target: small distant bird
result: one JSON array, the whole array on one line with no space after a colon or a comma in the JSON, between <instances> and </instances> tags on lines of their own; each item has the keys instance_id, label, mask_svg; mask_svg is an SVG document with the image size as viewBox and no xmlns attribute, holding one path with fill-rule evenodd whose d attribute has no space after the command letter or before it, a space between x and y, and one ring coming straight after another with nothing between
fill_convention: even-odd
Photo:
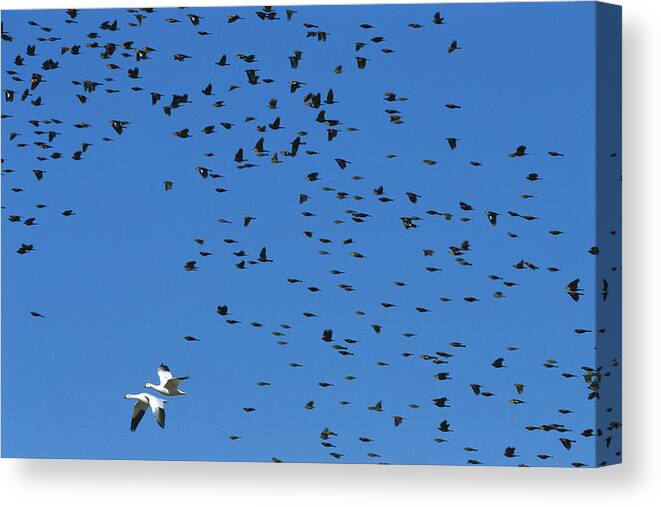
<instances>
[{"instance_id":1,"label":"small distant bird","mask_svg":"<svg viewBox=\"0 0 661 507\"><path fill-rule=\"evenodd\" d=\"M439 408L447 408L450 406L448 405L447 404L448 398L446 397L441 397L443 398L438 398L433 400L434 405Z\"/></svg>"},{"instance_id":2,"label":"small distant bird","mask_svg":"<svg viewBox=\"0 0 661 507\"><path fill-rule=\"evenodd\" d=\"M583 294L583 290L579 287L580 279L577 278L566 285L565 289L567 293L574 301L578 302L580 298Z\"/></svg>"},{"instance_id":3,"label":"small distant bird","mask_svg":"<svg viewBox=\"0 0 661 507\"><path fill-rule=\"evenodd\" d=\"M263 247L260 251L258 259L260 263L261 262L264 263L269 262L273 262L273 260L267 258L267 252L266 247Z\"/></svg>"},{"instance_id":4,"label":"small distant bird","mask_svg":"<svg viewBox=\"0 0 661 507\"><path fill-rule=\"evenodd\" d=\"M125 127L129 125L129 121L115 120L110 120L111 125L112 127L118 135L122 134Z\"/></svg>"},{"instance_id":5,"label":"small distant bird","mask_svg":"<svg viewBox=\"0 0 661 507\"><path fill-rule=\"evenodd\" d=\"M434 14L432 21L433 23L438 25L443 24L444 24L444 19L441 15L439 11L436 11Z\"/></svg>"},{"instance_id":6,"label":"small distant bird","mask_svg":"<svg viewBox=\"0 0 661 507\"><path fill-rule=\"evenodd\" d=\"M450 424L447 420L443 420L439 425L438 430L442 432L449 432L453 431L450 429Z\"/></svg>"},{"instance_id":7,"label":"small distant bird","mask_svg":"<svg viewBox=\"0 0 661 507\"><path fill-rule=\"evenodd\" d=\"M504 363L504 359L503 357L499 357L491 363L492 367L497 368L501 368L505 367L503 363Z\"/></svg>"},{"instance_id":8,"label":"small distant bird","mask_svg":"<svg viewBox=\"0 0 661 507\"><path fill-rule=\"evenodd\" d=\"M370 406L368 406L368 410L379 412L382 412L382 401L377 401L374 405Z\"/></svg>"},{"instance_id":9,"label":"small distant bird","mask_svg":"<svg viewBox=\"0 0 661 507\"><path fill-rule=\"evenodd\" d=\"M560 438L559 440L565 449L570 450L572 446L573 443L575 443L575 440L572 440L568 438Z\"/></svg>"},{"instance_id":10,"label":"small distant bird","mask_svg":"<svg viewBox=\"0 0 661 507\"><path fill-rule=\"evenodd\" d=\"M458 46L458 44L457 40L452 40L448 48L448 53L451 53L457 50L463 49L462 48Z\"/></svg>"},{"instance_id":11,"label":"small distant bird","mask_svg":"<svg viewBox=\"0 0 661 507\"><path fill-rule=\"evenodd\" d=\"M497 222L497 218L499 214L495 212L491 211L485 211L485 213L491 225L495 226Z\"/></svg>"},{"instance_id":12,"label":"small distant bird","mask_svg":"<svg viewBox=\"0 0 661 507\"><path fill-rule=\"evenodd\" d=\"M518 157L522 157L526 155L527 155L526 150L526 146L522 145L519 145L514 152L508 154L509 157L513 158Z\"/></svg>"},{"instance_id":13,"label":"small distant bird","mask_svg":"<svg viewBox=\"0 0 661 507\"><path fill-rule=\"evenodd\" d=\"M415 204L421 196L412 192L406 192L406 194L410 202Z\"/></svg>"},{"instance_id":14,"label":"small distant bird","mask_svg":"<svg viewBox=\"0 0 661 507\"><path fill-rule=\"evenodd\" d=\"M189 128L185 128L179 131L174 131L172 134L177 137L183 139L185 139L191 137L189 133Z\"/></svg>"},{"instance_id":15,"label":"small distant bird","mask_svg":"<svg viewBox=\"0 0 661 507\"><path fill-rule=\"evenodd\" d=\"M334 159L340 168L341 169L345 169L350 162L346 160L339 158Z\"/></svg>"}]
</instances>

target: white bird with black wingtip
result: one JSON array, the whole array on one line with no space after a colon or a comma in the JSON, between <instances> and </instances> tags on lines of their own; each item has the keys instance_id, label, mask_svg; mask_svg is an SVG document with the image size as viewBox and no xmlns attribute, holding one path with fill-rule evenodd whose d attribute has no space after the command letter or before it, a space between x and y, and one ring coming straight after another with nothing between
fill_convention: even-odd
<instances>
[{"instance_id":1,"label":"white bird with black wingtip","mask_svg":"<svg viewBox=\"0 0 661 507\"><path fill-rule=\"evenodd\" d=\"M187 380L190 376L175 377L173 376L169 367L164 364L161 364L157 371L159 379L159 385L155 385L151 383L146 383L143 387L153 389L163 395L168 396L179 396L187 394L179 389L179 386L182 381Z\"/></svg>"},{"instance_id":2,"label":"white bird with black wingtip","mask_svg":"<svg viewBox=\"0 0 661 507\"><path fill-rule=\"evenodd\" d=\"M136 400L132 411L131 420L130 431L135 432L147 409L150 408L158 424L161 428L165 428L165 412L164 405L167 401L147 393L141 393L137 394L127 394L123 397L126 399L132 399Z\"/></svg>"}]
</instances>

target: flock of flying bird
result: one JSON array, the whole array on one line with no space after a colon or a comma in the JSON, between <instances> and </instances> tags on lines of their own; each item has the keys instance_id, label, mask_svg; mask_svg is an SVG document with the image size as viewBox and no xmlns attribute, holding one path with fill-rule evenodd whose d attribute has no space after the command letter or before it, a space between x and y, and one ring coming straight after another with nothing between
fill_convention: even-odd
<instances>
[{"instance_id":1,"label":"flock of flying bird","mask_svg":"<svg viewBox=\"0 0 661 507\"><path fill-rule=\"evenodd\" d=\"M9 26L2 28L3 51L16 54L3 79L5 109L30 108L36 115L48 107L41 95L56 74L75 67L78 54L97 53L104 72L71 80L71 90L81 104L92 105L98 92L121 96L127 92L141 95L145 106L165 118L174 118L181 108L190 108L203 98L219 111L231 102L234 89L285 84L283 92L299 98L301 107L310 113L310 126L324 133L325 143L314 147L306 130L299 130L286 148L272 148L270 134L290 128L285 113L277 114L280 99L276 96L263 105L264 117L245 116L244 124L255 126L257 140L250 151L240 146L223 157L238 170L262 170L257 162L265 159L272 164L284 164L295 158L307 157L313 163L317 155L330 153L338 171L347 171L353 162L333 152L333 141L340 136L359 135L359 129L330 114L338 99L332 87L315 88L315 84L298 81L295 73L305 62L307 51L293 49L287 61L282 61L284 77L270 77L258 68L259 54L219 55L217 61L208 61L209 76L230 66L241 66L244 83L228 85L225 99L216 98L220 89L211 82L193 90L168 94L163 90L147 90L139 85L148 68L141 64L155 58L169 58L174 66L198 56L181 52L170 55L159 54L159 48L135 42L144 23L162 23L165 31L170 24L189 23L203 44L214 27L205 25L205 16L189 12L160 18L158 9L128 9L132 20L123 24L114 19L103 20L82 40L67 40L60 35L62 28L29 21L36 38L20 48ZM99 140L84 136L96 127L84 121L69 125L55 117L36 116L28 122L32 132L20 131L19 125L3 129L13 149L36 149L35 164L39 168L30 168L36 186L57 175L57 171L47 167L61 159L71 159L74 164L94 157L94 146ZM318 216L307 207L321 192L334 193L339 201L352 200L357 205L346 210L346 219L335 218L333 224L351 223L359 236L342 238L341 243L351 258L361 260L368 257L358 248L360 225L380 218L357 208L363 200L374 199L378 206L396 206L399 197L377 182L370 197L318 184L324 179L320 170L309 171L287 199L296 199L305 218ZM359 25L368 42L354 41L347 61L329 68L329 76L341 76L351 64L358 73L368 72L372 61L397 51L375 25L366 22ZM467 223L480 217L493 227L501 227L503 218L537 226L543 219L526 212L481 210L462 200L455 211L426 210L427 218ZM298 24L302 43L309 39L321 45L342 34L325 31L320 21L298 23L298 10L264 7L253 12L259 23ZM608 444L620 423L613 423L607 428L589 428L579 431L555 422L527 425L526 430L557 434L558 452L570 450L578 438L605 438ZM228 237L224 241L236 260L224 268L244 270L279 262L266 244L256 253L240 247L239 241ZM437 30L450 58L461 58L462 45L446 31L450 23L433 7L425 20L410 21L406 26L411 30ZM468 347L460 341L451 341L447 350L416 354L404 351L403 358L414 357L447 370L434 374L435 381L451 381L452 359ZM148 393L124 395L135 401L129 430L134 431L149 408L160 427L165 428L165 400ZM170 133L183 143L192 136L209 136L240 128L238 119L213 124L175 129ZM397 127L406 124L405 103L411 99L390 91L380 92L388 122ZM139 135L140 126L118 117L111 117L99 141L121 143L126 136ZM563 372L562 378L583 380L589 399L598 399L604 370L600 366L583 368L583 372ZM167 366L161 365L158 370L159 384L144 384L163 396L183 396L178 385L189 377L174 377ZM358 338L340 339L331 328L320 330L319 339L342 357L355 356ZM207 269L203 260L212 255L204 238L194 238L200 258L181 260L186 273ZM470 239L448 247L449 258L463 268L472 268ZM215 184L226 174L200 165L194 171L220 195L233 189ZM90 23L94 16L115 14L111 11L86 12L68 8L63 14L64 24ZM38 225L38 212L43 212L48 205L37 201L35 216L9 211L8 222L30 228ZM320 443L335 461L344 458L332 439L338 435L327 426L320 431ZM412 234L423 225L422 213L402 212L397 224ZM519 283L504 275L490 274L488 279L503 286L491 296L500 300ZM584 292L580 277L563 282L566 295L579 305ZM57 139L78 133L82 136L79 148L69 154L58 151ZM437 424L436 444L447 442L454 428L449 417L441 417ZM478 304L486 296L467 293L457 297L440 297L441 303ZM561 272L558 266L541 267L524 258L510 267L515 270ZM465 386L472 397L488 398L497 395L476 381ZM526 385L515 382L509 404L525 404ZM400 197L412 209L424 202L423 196L407 189ZM241 325L232 315L228 304L219 304L215 312L230 325ZM15 252L21 256L38 254L38 247L27 240L20 241ZM510 151L500 156L518 159L528 156L528 147L514 143ZM309 294L323 290L292 275L285 281L292 286L305 286ZM283 347L289 343L284 339L293 325L283 324L273 333ZM481 464L479 450L466 445L467 464ZM516 445L504 442L502 454L507 459L518 457ZM177 181L169 179L158 182L164 192L177 192ZM440 395L429 402L440 409L449 408L449 397ZM243 15L229 14L225 20L230 26L249 22ZM460 139L449 135L443 141L452 152L460 149ZM261 217L246 215L239 219L240 227L247 228ZM323 256L332 254L325 248L336 240L318 236L323 247L318 253ZM494 357L491 366L494 370L508 367L505 357ZM392 427L399 428L409 416L392 414ZM380 399L365 409L378 413L384 412L384 402ZM441 106L460 115L463 105L450 102ZM607 301L609 288L606 278L601 281L601 299ZM583 249L584 255L598 256L600 248L589 245ZM424 248L422 258L430 260L438 255L433 248ZM542 450L536 456L537 465L554 456ZM351 284L343 281L338 287L349 294L358 290ZM434 311L431 304L414 308L418 315ZM381 335L384 326L372 322L370 334ZM65 219L77 215L72 208L58 211ZM527 182L538 182L543 178L531 171L526 177ZM3 177L22 169L7 167L3 158ZM467 165L477 171L484 162L468 159ZM549 359L542 367L550 369L558 368L557 360ZM301 233L309 240L318 237L316 231L306 230ZM30 194L27 188L11 186L10 192ZM430 274L444 269L431 264L424 269ZM300 408L313 411L315 400L309 400ZM547 150L547 157L565 157L562 152ZM422 163L430 168L439 162L428 157ZM332 268L330 277L337 278L346 272ZM321 389L332 389L336 384L319 381ZM397 308L395 303L381 302L382 309ZM552 236L561 236L564 231L553 229L546 231ZM92 69L78 69L77 75L92 74ZM359 441L368 444L374 440L361 434ZM219 218L219 225L233 224L231 219ZM394 280L396 287L407 287L407 281ZM590 333L594 330L576 328L575 334ZM381 458L379 452L366 453L370 459ZM2 114L3 123L12 120L12 114ZM47 318L37 310L31 312L32 317ZM187 342L201 341L194 336L184 336ZM364 177L351 175L351 182L360 182ZM268 388L271 382L263 380L256 385ZM303 318L317 317L313 312L303 312ZM534 199L533 193L519 196L524 200ZM571 409L559 408L559 414L571 414ZM255 321L249 324L257 329L265 324ZM587 466L579 461L569 461L575 467ZM516 239L519 234L507 231L508 238ZM242 411L251 413L256 407L246 406ZM364 55L367 46L374 51L368 57ZM300 368L303 364L290 362L291 368ZM420 406L413 402L408 407L413 411ZM350 382L357 378L347 374L344 379ZM216 155L210 151L203 154L210 159ZM385 367L390 365L380 360L376 366ZM363 310L356 310L358 317L367 315ZM396 158L397 154L387 153L386 159ZM408 332L403 335L411 339L416 333ZM513 352L519 348L511 345L506 351ZM239 440L240 435L230 435L230 440ZM56 46L60 57L51 53Z\"/></svg>"}]
</instances>

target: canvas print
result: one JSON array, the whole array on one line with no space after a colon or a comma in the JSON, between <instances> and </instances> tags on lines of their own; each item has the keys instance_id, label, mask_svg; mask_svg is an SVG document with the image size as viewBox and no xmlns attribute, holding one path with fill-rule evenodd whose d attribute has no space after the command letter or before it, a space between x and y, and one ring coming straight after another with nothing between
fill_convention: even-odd
<instances>
[{"instance_id":1,"label":"canvas print","mask_svg":"<svg viewBox=\"0 0 661 507\"><path fill-rule=\"evenodd\" d=\"M567 467L597 467L621 462L621 8L594 2L553 3L432 4L268 7L11 10L2 12L2 451L4 457Z\"/></svg>"}]
</instances>

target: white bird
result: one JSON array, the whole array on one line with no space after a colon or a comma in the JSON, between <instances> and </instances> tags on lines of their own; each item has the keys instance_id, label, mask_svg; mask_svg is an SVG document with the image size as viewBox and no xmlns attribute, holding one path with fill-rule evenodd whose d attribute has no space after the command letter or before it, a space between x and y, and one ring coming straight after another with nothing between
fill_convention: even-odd
<instances>
[{"instance_id":1,"label":"white bird","mask_svg":"<svg viewBox=\"0 0 661 507\"><path fill-rule=\"evenodd\" d=\"M164 405L167 401L146 393L141 393L137 394L126 394L123 399L135 399L136 402L132 410L130 431L134 432L142 419L148 407L150 408L158 424L161 428L165 428L165 412Z\"/></svg>"},{"instance_id":2,"label":"white bird","mask_svg":"<svg viewBox=\"0 0 661 507\"><path fill-rule=\"evenodd\" d=\"M151 383L147 383L143 386L146 388L151 388L160 393L167 396L176 396L185 395L186 393L178 389L181 382L189 378L189 376L177 377L173 376L169 368L165 365L161 364L157 371L160 382L158 386Z\"/></svg>"}]
</instances>

